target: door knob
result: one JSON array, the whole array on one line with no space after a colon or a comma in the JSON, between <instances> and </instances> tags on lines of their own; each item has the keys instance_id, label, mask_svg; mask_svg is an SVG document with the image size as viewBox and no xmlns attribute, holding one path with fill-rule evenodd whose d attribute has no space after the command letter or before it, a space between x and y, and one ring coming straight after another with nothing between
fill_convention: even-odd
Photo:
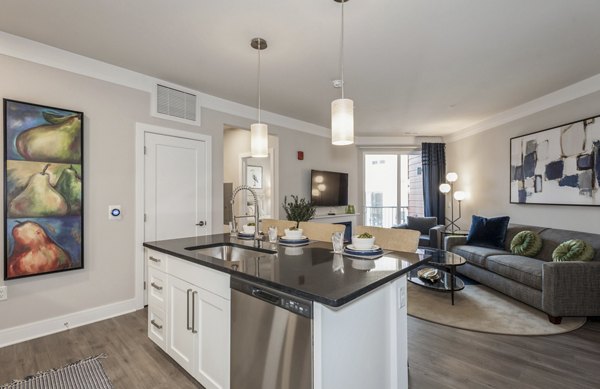
<instances>
[{"instance_id":1,"label":"door knob","mask_svg":"<svg viewBox=\"0 0 600 389\"><path fill-rule=\"evenodd\" d=\"M205 221L201 221L196 224L198 226L203 226L207 223Z\"/></svg>"}]
</instances>

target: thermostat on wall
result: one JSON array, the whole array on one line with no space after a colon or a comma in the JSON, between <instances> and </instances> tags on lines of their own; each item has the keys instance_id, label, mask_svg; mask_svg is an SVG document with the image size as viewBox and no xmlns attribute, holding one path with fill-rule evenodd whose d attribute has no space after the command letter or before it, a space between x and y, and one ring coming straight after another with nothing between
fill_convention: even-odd
<instances>
[{"instance_id":1,"label":"thermostat on wall","mask_svg":"<svg viewBox=\"0 0 600 389\"><path fill-rule=\"evenodd\" d=\"M120 220L122 219L122 215L121 206L119 205L110 205L109 208L109 220Z\"/></svg>"}]
</instances>

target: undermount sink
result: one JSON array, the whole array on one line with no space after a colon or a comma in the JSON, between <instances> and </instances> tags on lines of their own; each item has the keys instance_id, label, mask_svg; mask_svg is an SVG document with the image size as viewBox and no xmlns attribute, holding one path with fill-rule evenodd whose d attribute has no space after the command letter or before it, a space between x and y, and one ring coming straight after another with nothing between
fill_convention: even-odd
<instances>
[{"instance_id":1,"label":"undermount sink","mask_svg":"<svg viewBox=\"0 0 600 389\"><path fill-rule=\"evenodd\" d=\"M273 255L277 253L276 251L254 248L252 247L242 248L238 246L234 246L230 243L225 243L221 244L213 245L207 247L205 246L198 246L185 248L186 250L195 252L203 255L230 262L235 262L244 260L255 259Z\"/></svg>"}]
</instances>

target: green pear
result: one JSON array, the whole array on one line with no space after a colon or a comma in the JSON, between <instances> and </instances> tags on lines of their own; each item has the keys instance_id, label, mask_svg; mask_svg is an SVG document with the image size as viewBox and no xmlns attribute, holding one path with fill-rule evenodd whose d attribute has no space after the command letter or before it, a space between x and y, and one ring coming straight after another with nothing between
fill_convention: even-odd
<instances>
[{"instance_id":1,"label":"green pear","mask_svg":"<svg viewBox=\"0 0 600 389\"><path fill-rule=\"evenodd\" d=\"M18 135L16 139L16 147L19 153L24 159L32 161L73 163L79 163L81 160L81 119L79 114L75 114L62 117L54 114L44 113L44 118L52 124L41 125L27 130Z\"/></svg>"},{"instance_id":2,"label":"green pear","mask_svg":"<svg viewBox=\"0 0 600 389\"><path fill-rule=\"evenodd\" d=\"M71 166L63 170L54 188L64 197L68 204L69 208L69 214L74 215L80 214L81 210L81 195L82 187L81 180L76 170Z\"/></svg>"},{"instance_id":3,"label":"green pear","mask_svg":"<svg viewBox=\"0 0 600 389\"><path fill-rule=\"evenodd\" d=\"M33 217L62 216L67 214L68 210L68 204L61 194L52 187L49 181L50 177L46 172L50 164L46 164L42 171L31 176L25 189L10 202L8 209L9 217Z\"/></svg>"}]
</instances>

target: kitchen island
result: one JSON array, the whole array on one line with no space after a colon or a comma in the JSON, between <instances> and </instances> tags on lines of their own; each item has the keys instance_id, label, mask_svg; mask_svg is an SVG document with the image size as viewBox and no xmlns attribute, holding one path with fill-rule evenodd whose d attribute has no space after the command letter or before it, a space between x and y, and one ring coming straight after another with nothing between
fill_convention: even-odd
<instances>
[{"instance_id":1,"label":"kitchen island","mask_svg":"<svg viewBox=\"0 0 600 389\"><path fill-rule=\"evenodd\" d=\"M302 247L287 247L262 241L244 240L225 234L144 243L149 269L149 336L192 375L207 388L270 387L307 388L407 388L406 272L428 261L428 252L410 253L387 252L380 258L372 260L356 259L331 252L331 243L314 242ZM243 302L276 300L273 295L290 297L279 298L273 317L282 317L285 312L290 317L283 320L281 339L271 334L265 335L264 348L252 340L264 336L246 334L264 327L276 334L278 330L274 323L252 324L268 312L260 306L244 306ZM244 297L232 287L241 284L252 285ZM249 345L256 353L251 359L240 356ZM305 322L309 336L302 337L298 334Z\"/></svg>"}]
</instances>

